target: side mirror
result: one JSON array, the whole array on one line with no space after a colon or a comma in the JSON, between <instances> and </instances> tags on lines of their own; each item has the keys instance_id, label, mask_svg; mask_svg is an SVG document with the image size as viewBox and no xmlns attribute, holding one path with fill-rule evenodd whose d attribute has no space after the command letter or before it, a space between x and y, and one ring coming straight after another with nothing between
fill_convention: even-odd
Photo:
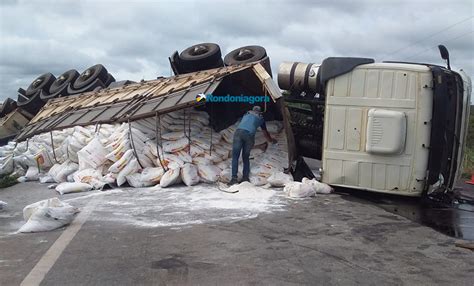
<instances>
[{"instance_id":1,"label":"side mirror","mask_svg":"<svg viewBox=\"0 0 474 286\"><path fill-rule=\"evenodd\" d=\"M444 45L438 45L438 50L439 48L440 54L442 59L446 60L447 64L447 67L450 71L451 69L450 64L449 53L447 49Z\"/></svg>"}]
</instances>

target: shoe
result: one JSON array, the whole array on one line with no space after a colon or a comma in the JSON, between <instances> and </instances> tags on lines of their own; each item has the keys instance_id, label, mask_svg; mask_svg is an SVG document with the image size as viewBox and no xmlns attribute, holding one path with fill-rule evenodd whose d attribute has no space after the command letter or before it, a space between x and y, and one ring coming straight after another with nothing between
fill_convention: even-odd
<instances>
[{"instance_id":1,"label":"shoe","mask_svg":"<svg viewBox=\"0 0 474 286\"><path fill-rule=\"evenodd\" d=\"M237 178L232 178L228 184L229 185L233 185L238 183Z\"/></svg>"},{"instance_id":2,"label":"shoe","mask_svg":"<svg viewBox=\"0 0 474 286\"><path fill-rule=\"evenodd\" d=\"M249 182L250 182L249 178L247 177L243 177L242 180L242 182L246 182L244 181Z\"/></svg>"}]
</instances>

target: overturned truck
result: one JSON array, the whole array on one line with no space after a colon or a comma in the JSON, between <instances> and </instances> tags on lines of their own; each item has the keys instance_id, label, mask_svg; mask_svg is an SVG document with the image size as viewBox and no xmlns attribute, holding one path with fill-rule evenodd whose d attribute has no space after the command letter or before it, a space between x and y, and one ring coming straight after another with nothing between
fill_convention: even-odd
<instances>
[{"instance_id":1,"label":"overturned truck","mask_svg":"<svg viewBox=\"0 0 474 286\"><path fill-rule=\"evenodd\" d=\"M373 59L359 58L328 58L320 64L282 63L278 75L279 89L272 78L268 55L257 46L249 46L232 51L223 61L217 45L206 43L190 47L179 54L175 53L169 58L175 76L83 93L78 96L52 99L38 113L17 137L17 142L43 135L43 141L51 140L50 144L56 165L70 159L67 142L58 147L53 141L53 132L89 133L102 132L102 144L111 149L116 144L127 147L128 162L120 161L124 154L117 151L118 156L109 160L109 164L129 164L133 156L138 162L133 162L133 172L157 167L154 180L165 172L177 166L184 170L184 164L215 167L203 167L197 171L204 182L214 182L228 174L232 135L239 119L252 106L244 102L207 102L200 100L205 94L250 96L257 95L267 96L272 100L260 104L265 112L265 119L273 123L273 129L279 141L274 147L261 140L254 150L251 178L254 184L263 184L273 172L292 171L296 180L314 175L301 158L310 157L321 161L320 175L322 181L332 185L407 196L419 196L435 190L450 191L459 175L464 152L471 90L470 78L463 72L456 72L450 69L448 51L442 50L443 58L448 60L448 68L430 64L391 62L375 63ZM114 181L121 171L115 165L101 171L104 176L111 168L117 173L111 172ZM109 140L126 136L122 134L127 134L128 142ZM56 158L56 152L66 146L61 159ZM141 152L147 148L152 166ZM87 147L87 141L73 147L78 150ZM82 169L80 158L72 158ZM73 129L84 125L88 131ZM128 183L134 185L132 175Z\"/></svg>"}]
</instances>

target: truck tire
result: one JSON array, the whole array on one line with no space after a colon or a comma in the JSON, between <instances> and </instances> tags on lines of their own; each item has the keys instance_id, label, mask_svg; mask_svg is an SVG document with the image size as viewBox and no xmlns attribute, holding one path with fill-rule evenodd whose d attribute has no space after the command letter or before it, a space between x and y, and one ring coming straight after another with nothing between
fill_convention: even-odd
<instances>
[{"instance_id":1,"label":"truck tire","mask_svg":"<svg viewBox=\"0 0 474 286\"><path fill-rule=\"evenodd\" d=\"M107 87L112 83L116 81L114 77L109 73L108 73L106 81L104 83L104 87Z\"/></svg>"},{"instance_id":2,"label":"truck tire","mask_svg":"<svg viewBox=\"0 0 474 286\"><path fill-rule=\"evenodd\" d=\"M49 91L49 92L43 90L40 94L41 99L45 102L52 98L67 96L68 94L67 88L71 84L76 80L79 75L77 71L73 69L65 72L58 77L54 83L50 86Z\"/></svg>"},{"instance_id":3,"label":"truck tire","mask_svg":"<svg viewBox=\"0 0 474 286\"><path fill-rule=\"evenodd\" d=\"M97 79L96 78L93 82L86 86L80 89L77 89L75 88L71 85L68 86L67 91L68 95L71 96L77 95L82 93L89 92L94 90L98 87L104 88L105 87L103 82L101 80Z\"/></svg>"},{"instance_id":4,"label":"truck tire","mask_svg":"<svg viewBox=\"0 0 474 286\"><path fill-rule=\"evenodd\" d=\"M223 66L222 56L220 48L217 44L213 43L201 43L190 47L181 52L179 56L179 63L180 69L185 73L203 70L215 68Z\"/></svg>"},{"instance_id":5,"label":"truck tire","mask_svg":"<svg viewBox=\"0 0 474 286\"><path fill-rule=\"evenodd\" d=\"M52 94L56 93L61 90L66 86L70 84L70 83L74 83L77 78L79 77L79 73L75 70L73 69L68 71L67 71L62 74L58 77L56 79L50 87L49 89L49 93Z\"/></svg>"},{"instance_id":6,"label":"truck tire","mask_svg":"<svg viewBox=\"0 0 474 286\"><path fill-rule=\"evenodd\" d=\"M26 91L26 96L29 96L37 93L38 91L43 90L49 90L50 87L56 79L54 75L50 73L46 73L36 78L28 87Z\"/></svg>"},{"instance_id":7,"label":"truck tire","mask_svg":"<svg viewBox=\"0 0 474 286\"><path fill-rule=\"evenodd\" d=\"M259 61L267 56L266 51L263 47L259 46L246 46L234 50L228 53L224 58L224 64L227 66L232 65L249 63Z\"/></svg>"},{"instance_id":8,"label":"truck tire","mask_svg":"<svg viewBox=\"0 0 474 286\"><path fill-rule=\"evenodd\" d=\"M99 64L97 64L87 69L77 77L73 84L73 88L78 90L83 88L87 86L93 82L97 79L102 80L100 81L105 82L107 79L107 75L108 73L106 69L103 65Z\"/></svg>"},{"instance_id":9,"label":"truck tire","mask_svg":"<svg viewBox=\"0 0 474 286\"><path fill-rule=\"evenodd\" d=\"M10 98L7 98L3 103L0 108L0 118L3 117L9 113L13 111L17 108L17 102L14 100Z\"/></svg>"},{"instance_id":10,"label":"truck tire","mask_svg":"<svg viewBox=\"0 0 474 286\"><path fill-rule=\"evenodd\" d=\"M33 115L36 115L41 108L42 108L45 103L41 98L40 96L41 90L39 90L34 94L26 97L20 94L18 96L17 105L22 109L28 112Z\"/></svg>"}]
</instances>

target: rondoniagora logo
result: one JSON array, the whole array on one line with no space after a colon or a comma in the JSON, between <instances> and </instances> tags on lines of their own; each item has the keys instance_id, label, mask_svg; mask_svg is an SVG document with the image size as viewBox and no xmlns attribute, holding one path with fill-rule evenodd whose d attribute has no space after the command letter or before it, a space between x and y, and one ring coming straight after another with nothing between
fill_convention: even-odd
<instances>
[{"instance_id":1,"label":"rondoniagora logo","mask_svg":"<svg viewBox=\"0 0 474 286\"><path fill-rule=\"evenodd\" d=\"M206 100L206 95L202 93L198 94L196 97L196 101L198 102L202 102L200 101L205 102Z\"/></svg>"},{"instance_id":2,"label":"rondoniagora logo","mask_svg":"<svg viewBox=\"0 0 474 286\"><path fill-rule=\"evenodd\" d=\"M247 103L252 104L265 102L269 102L270 98L267 96L262 96L246 95L240 94L242 95L219 95L205 94L201 93L196 96L196 101L199 102L212 102L235 103Z\"/></svg>"}]
</instances>

